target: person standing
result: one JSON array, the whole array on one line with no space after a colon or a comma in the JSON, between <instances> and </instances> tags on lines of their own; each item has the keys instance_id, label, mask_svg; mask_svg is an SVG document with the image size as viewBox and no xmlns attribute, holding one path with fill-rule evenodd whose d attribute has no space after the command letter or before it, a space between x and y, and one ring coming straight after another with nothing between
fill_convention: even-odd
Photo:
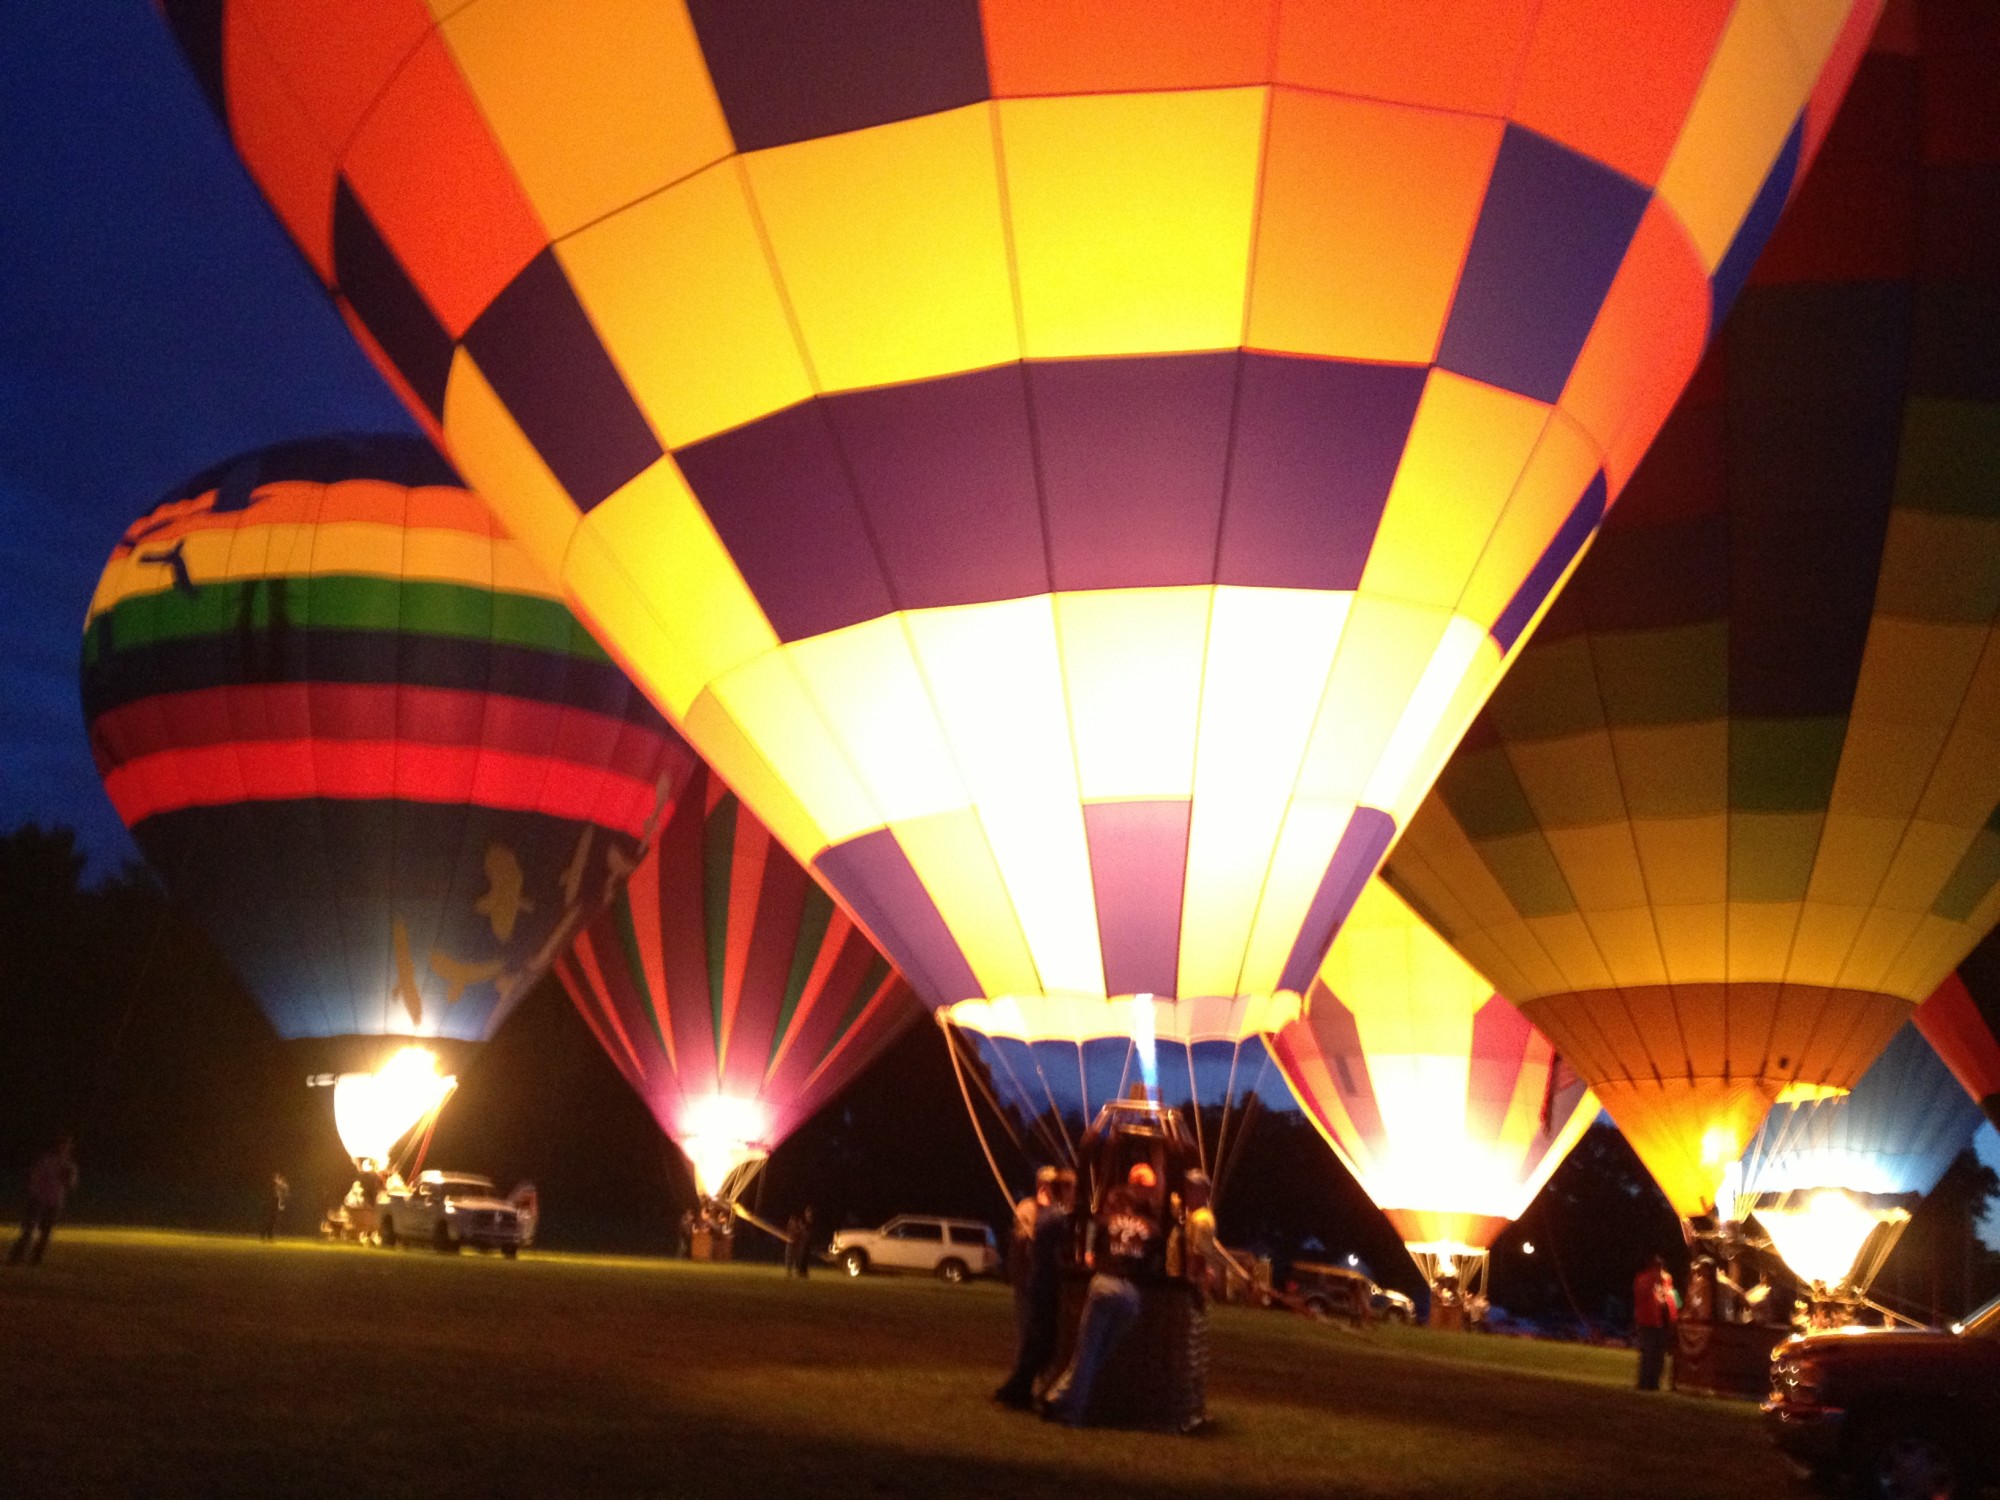
<instances>
[{"instance_id":1,"label":"person standing","mask_svg":"<svg viewBox=\"0 0 2000 1500\"><path fill-rule=\"evenodd\" d=\"M1035 1195L1023 1202L1030 1208L1026 1231L1021 1230L1018 1212L1015 1238L1010 1248L1010 1276L1013 1281L1017 1339L1015 1364L1006 1381L993 1393L996 1402L1023 1411L1033 1406L1035 1382L1054 1356L1058 1340L1062 1259L1076 1183L1075 1173L1045 1166L1037 1172Z\"/></svg>"},{"instance_id":2,"label":"person standing","mask_svg":"<svg viewBox=\"0 0 2000 1500\"><path fill-rule=\"evenodd\" d=\"M800 1263L805 1230L801 1213L795 1212L786 1220L784 1250L784 1270L787 1278L800 1274Z\"/></svg>"},{"instance_id":3,"label":"person standing","mask_svg":"<svg viewBox=\"0 0 2000 1500\"><path fill-rule=\"evenodd\" d=\"M1639 1355L1637 1388L1644 1391L1659 1390L1670 1338L1678 1315L1679 1301L1663 1256L1655 1254L1635 1278L1633 1289L1635 1335Z\"/></svg>"},{"instance_id":4,"label":"person standing","mask_svg":"<svg viewBox=\"0 0 2000 1500\"><path fill-rule=\"evenodd\" d=\"M1191 1287L1180 1403L1182 1424L1189 1427L1206 1420L1206 1389L1209 1367L1208 1306L1212 1287L1218 1279L1212 1268L1218 1252L1215 1215L1211 1206L1212 1184L1205 1173L1197 1170L1187 1172L1183 1180L1183 1264L1180 1270Z\"/></svg>"},{"instance_id":5,"label":"person standing","mask_svg":"<svg viewBox=\"0 0 2000 1500\"><path fill-rule=\"evenodd\" d=\"M799 1216L796 1238L794 1242L796 1261L796 1275L803 1280L809 1277L812 1256L811 1243L814 1219L812 1206L807 1205Z\"/></svg>"},{"instance_id":6,"label":"person standing","mask_svg":"<svg viewBox=\"0 0 2000 1500\"><path fill-rule=\"evenodd\" d=\"M32 1266L41 1262L55 1223L78 1180L73 1138L66 1133L55 1145L36 1160L29 1172L27 1202L20 1233L9 1254L9 1264L19 1264L25 1257Z\"/></svg>"},{"instance_id":7,"label":"person standing","mask_svg":"<svg viewBox=\"0 0 2000 1500\"><path fill-rule=\"evenodd\" d=\"M1093 1271L1078 1332L1074 1356L1042 1412L1047 1419L1071 1426L1081 1425L1088 1415L1093 1390L1104 1363L1141 1315L1142 1302L1138 1279L1157 1274L1162 1248L1158 1221L1145 1210L1157 1197L1158 1175L1150 1165L1141 1161L1131 1168L1127 1182L1108 1191L1100 1216L1091 1226L1092 1244L1085 1257Z\"/></svg>"},{"instance_id":8,"label":"person standing","mask_svg":"<svg viewBox=\"0 0 2000 1500\"><path fill-rule=\"evenodd\" d=\"M282 1173L273 1173L271 1180L267 1216L261 1239L269 1242L274 1240L278 1232L282 1217L289 1200L289 1182Z\"/></svg>"}]
</instances>

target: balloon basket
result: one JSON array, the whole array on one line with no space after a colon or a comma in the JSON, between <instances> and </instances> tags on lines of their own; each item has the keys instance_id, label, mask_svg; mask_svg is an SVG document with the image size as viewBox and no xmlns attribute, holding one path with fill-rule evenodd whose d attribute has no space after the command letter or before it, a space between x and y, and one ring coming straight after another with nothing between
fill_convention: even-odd
<instances>
[{"instance_id":1,"label":"balloon basket","mask_svg":"<svg viewBox=\"0 0 2000 1500\"><path fill-rule=\"evenodd\" d=\"M1187 1433L1207 1422L1206 1393L1208 1318L1206 1306L1188 1283L1174 1281L1141 1285L1140 1317L1108 1357L1096 1381L1086 1419L1092 1425ZM1057 1352L1048 1373L1059 1376L1072 1358L1091 1276L1079 1270L1064 1277Z\"/></svg>"},{"instance_id":2,"label":"balloon basket","mask_svg":"<svg viewBox=\"0 0 2000 1500\"><path fill-rule=\"evenodd\" d=\"M691 1237L690 1258L696 1261L717 1262L730 1262L733 1258L733 1235L705 1228L697 1228Z\"/></svg>"},{"instance_id":3,"label":"balloon basket","mask_svg":"<svg viewBox=\"0 0 2000 1500\"><path fill-rule=\"evenodd\" d=\"M1677 1324L1670 1386L1678 1392L1739 1399L1762 1399L1770 1386L1771 1351L1793 1333L1791 1327L1783 1324L1700 1321L1683 1317Z\"/></svg>"}]
</instances>

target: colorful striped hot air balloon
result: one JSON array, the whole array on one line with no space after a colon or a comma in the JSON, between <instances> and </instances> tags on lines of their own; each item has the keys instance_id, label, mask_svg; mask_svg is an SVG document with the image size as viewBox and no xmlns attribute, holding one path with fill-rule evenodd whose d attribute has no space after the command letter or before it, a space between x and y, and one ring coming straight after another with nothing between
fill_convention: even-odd
<instances>
[{"instance_id":1,"label":"colorful striped hot air balloon","mask_svg":"<svg viewBox=\"0 0 2000 1500\"><path fill-rule=\"evenodd\" d=\"M1488 1248L1500 1232L1523 1212L1597 1115L1597 1100L1527 1020L1379 879L1366 887L1310 989L1304 1015L1268 1038L1271 1052L1297 1099L1344 1165L1386 1214L1431 1282L1448 1273L1468 1295L1479 1292Z\"/></svg>"},{"instance_id":2,"label":"colorful striped hot air balloon","mask_svg":"<svg viewBox=\"0 0 2000 1500\"><path fill-rule=\"evenodd\" d=\"M1917 1010L1914 1022L1970 1096L1977 1100L1989 1119L2000 1126L2000 942L1990 933Z\"/></svg>"},{"instance_id":3,"label":"colorful striped hot air balloon","mask_svg":"<svg viewBox=\"0 0 2000 1500\"><path fill-rule=\"evenodd\" d=\"M1863 1295L1896 1243L1915 1203L1936 1186L1957 1155L1969 1145L1982 1115L1914 1025L1905 1025L1847 1095L1774 1108L1741 1160L1736 1184L1736 1218L1746 1219L1754 1212L1788 1266L1806 1282Z\"/></svg>"},{"instance_id":4,"label":"colorful striped hot air balloon","mask_svg":"<svg viewBox=\"0 0 2000 1500\"><path fill-rule=\"evenodd\" d=\"M1950 5L1916 7L1921 49L1906 28L1886 28L1822 154L1705 367L1626 493L1589 559L1490 704L1396 852L1388 877L1575 1062L1683 1215L1703 1214L1774 1098L1848 1088L2000 913L2000 653L1992 636L2000 574L2000 239L1986 230L2000 212L2000 137L1990 127L2000 52L1952 30Z\"/></svg>"},{"instance_id":5,"label":"colorful striped hot air balloon","mask_svg":"<svg viewBox=\"0 0 2000 1500\"><path fill-rule=\"evenodd\" d=\"M453 1059L490 1033L640 858L655 826L696 762L685 746L578 624L552 588L427 444L417 438L377 437L305 441L253 453L190 481L128 530L103 573L85 627L82 690L91 741L110 799L171 894L191 907L306 1068L365 1075L407 1041ZM435 1090L434 1070L403 1067L394 1076ZM365 1156L383 1156L379 1120Z\"/></svg>"},{"instance_id":6,"label":"colorful striped hot air balloon","mask_svg":"<svg viewBox=\"0 0 2000 1500\"><path fill-rule=\"evenodd\" d=\"M606 1052L689 1160L702 1196L732 1202L772 1150L851 1081L923 1012L903 980L854 924L712 773L699 773L665 825L655 847L610 905L557 962L556 972Z\"/></svg>"},{"instance_id":7,"label":"colorful striped hot air balloon","mask_svg":"<svg viewBox=\"0 0 2000 1500\"><path fill-rule=\"evenodd\" d=\"M350 6L239 0L172 11L242 158L383 369L598 633L786 848L838 892L931 1006L1021 999L1069 1037L1121 1032L1129 997L1254 999L1305 988L1346 912L1666 413L1827 120L1875 16L1872 0L1783 7L1732 0L1421 0L827 0L704 0L581 10L560 0Z\"/></svg>"}]
</instances>

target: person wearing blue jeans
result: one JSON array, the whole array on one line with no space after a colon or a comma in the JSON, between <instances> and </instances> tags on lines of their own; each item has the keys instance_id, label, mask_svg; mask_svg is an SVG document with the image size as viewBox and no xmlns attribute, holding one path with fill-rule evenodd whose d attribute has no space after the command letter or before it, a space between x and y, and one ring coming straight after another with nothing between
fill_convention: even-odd
<instances>
[{"instance_id":1,"label":"person wearing blue jeans","mask_svg":"<svg viewBox=\"0 0 2000 1500\"><path fill-rule=\"evenodd\" d=\"M1072 1359L1043 1412L1046 1418L1069 1425L1081 1425L1088 1415L1093 1388L1107 1358L1139 1318L1142 1297L1135 1278L1145 1270L1159 1237L1157 1222L1142 1210L1142 1196L1154 1192L1158 1181L1151 1167L1143 1163L1133 1166L1128 1184L1110 1190L1099 1218L1092 1226L1092 1246L1086 1257L1093 1270Z\"/></svg>"}]
</instances>

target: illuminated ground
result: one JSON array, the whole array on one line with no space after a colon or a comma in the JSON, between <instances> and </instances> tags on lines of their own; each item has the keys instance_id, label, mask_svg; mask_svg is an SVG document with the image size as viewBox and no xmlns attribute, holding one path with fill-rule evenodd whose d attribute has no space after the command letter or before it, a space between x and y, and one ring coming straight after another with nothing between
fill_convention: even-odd
<instances>
[{"instance_id":1,"label":"illuminated ground","mask_svg":"<svg viewBox=\"0 0 2000 1500\"><path fill-rule=\"evenodd\" d=\"M1052 1429L989 1403L1009 1339L1004 1289L823 1275L801 1285L768 1270L561 1257L495 1258L115 1231L67 1231L39 1270L0 1266L0 1496L567 1495L923 1497L1392 1495L1565 1497L1775 1494L1787 1481L1747 1407L1630 1392L1630 1354L1401 1331L1369 1341L1288 1315L1225 1309L1216 1318L1213 1430L1193 1438Z\"/></svg>"}]
</instances>

